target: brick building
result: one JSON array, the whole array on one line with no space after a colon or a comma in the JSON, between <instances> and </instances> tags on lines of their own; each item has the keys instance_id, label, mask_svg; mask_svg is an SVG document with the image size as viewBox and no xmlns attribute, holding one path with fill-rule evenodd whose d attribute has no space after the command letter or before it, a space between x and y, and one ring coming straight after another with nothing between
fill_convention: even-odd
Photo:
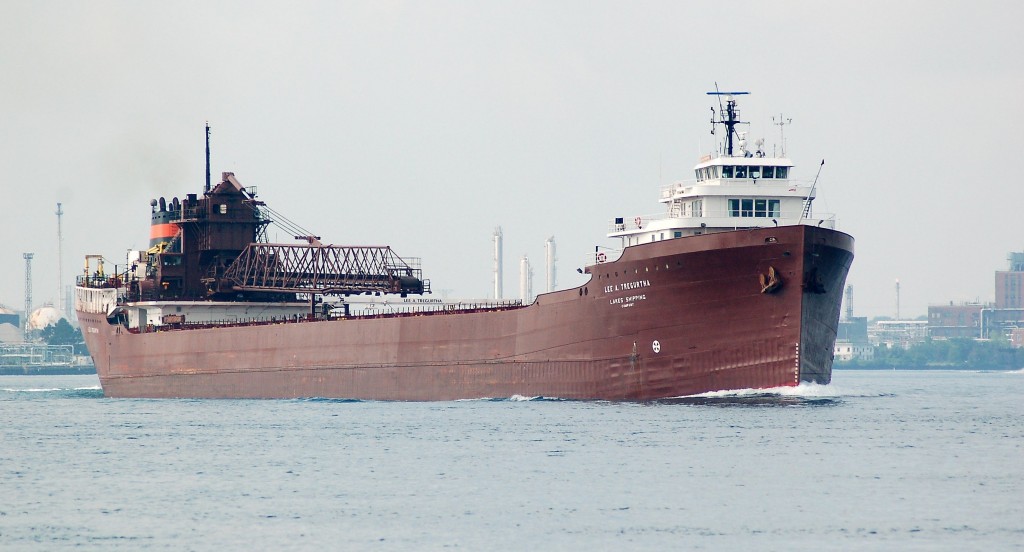
<instances>
[{"instance_id":1,"label":"brick building","mask_svg":"<svg viewBox=\"0 0 1024 552\"><path fill-rule=\"evenodd\" d=\"M981 337L980 329L981 312L983 308L991 309L992 305L970 304L953 304L952 302L948 305L933 305L928 307L928 335L935 339L964 338L977 338Z\"/></svg>"}]
</instances>

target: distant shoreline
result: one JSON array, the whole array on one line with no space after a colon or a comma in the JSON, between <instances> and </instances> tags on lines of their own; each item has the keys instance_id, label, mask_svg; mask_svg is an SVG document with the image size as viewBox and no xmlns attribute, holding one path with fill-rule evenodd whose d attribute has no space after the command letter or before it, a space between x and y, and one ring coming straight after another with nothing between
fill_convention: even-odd
<instances>
[{"instance_id":1,"label":"distant shoreline","mask_svg":"<svg viewBox=\"0 0 1024 552\"><path fill-rule=\"evenodd\" d=\"M924 371L928 370L935 371L979 371L1002 372L1012 372L1019 371L1023 368L992 367L987 365L983 367L967 365L937 365L915 366L899 366L863 365L849 364L836 362L833 366L833 370L860 370L883 371Z\"/></svg>"}]
</instances>

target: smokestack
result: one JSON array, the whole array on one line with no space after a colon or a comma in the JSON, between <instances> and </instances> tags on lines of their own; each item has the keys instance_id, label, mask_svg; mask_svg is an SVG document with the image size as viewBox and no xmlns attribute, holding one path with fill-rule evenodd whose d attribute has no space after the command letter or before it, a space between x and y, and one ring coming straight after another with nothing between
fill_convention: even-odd
<instances>
[{"instance_id":1,"label":"smokestack","mask_svg":"<svg viewBox=\"0 0 1024 552\"><path fill-rule=\"evenodd\" d=\"M554 236L550 236L545 243L545 260L547 292L554 292L556 285L556 268L555 270L556 254Z\"/></svg>"},{"instance_id":2,"label":"smokestack","mask_svg":"<svg viewBox=\"0 0 1024 552\"><path fill-rule=\"evenodd\" d=\"M29 318L32 308L32 285L31 262L35 253L23 253L23 257L25 261L25 307L23 323L24 338L26 342L28 341L29 329Z\"/></svg>"},{"instance_id":3,"label":"smokestack","mask_svg":"<svg viewBox=\"0 0 1024 552\"><path fill-rule=\"evenodd\" d=\"M57 235L58 241L58 272L57 277L58 291L56 305L59 313L64 314L65 306L64 295L64 288L62 272L62 214L63 216L62 204L58 201L56 214L58 222L58 231Z\"/></svg>"},{"instance_id":4,"label":"smokestack","mask_svg":"<svg viewBox=\"0 0 1024 552\"><path fill-rule=\"evenodd\" d=\"M502 254L502 228L500 226L496 227L492 236L494 247L494 295L496 300L503 300L503 292L502 273L503 269Z\"/></svg>"},{"instance_id":5,"label":"smokestack","mask_svg":"<svg viewBox=\"0 0 1024 552\"><path fill-rule=\"evenodd\" d=\"M528 257L524 254L521 259L520 268L520 298L524 304L532 303L532 276L533 276Z\"/></svg>"},{"instance_id":6,"label":"smokestack","mask_svg":"<svg viewBox=\"0 0 1024 552\"><path fill-rule=\"evenodd\" d=\"M205 127L206 156L206 182L205 191L209 192L211 188L210 159L210 127L207 120Z\"/></svg>"},{"instance_id":7,"label":"smokestack","mask_svg":"<svg viewBox=\"0 0 1024 552\"><path fill-rule=\"evenodd\" d=\"M845 292L846 312L846 321L851 321L853 317L853 307L852 303L853 287L852 285L847 285Z\"/></svg>"},{"instance_id":8,"label":"smokestack","mask_svg":"<svg viewBox=\"0 0 1024 552\"><path fill-rule=\"evenodd\" d=\"M895 283L896 301L896 320L900 320L900 283L897 278Z\"/></svg>"}]
</instances>

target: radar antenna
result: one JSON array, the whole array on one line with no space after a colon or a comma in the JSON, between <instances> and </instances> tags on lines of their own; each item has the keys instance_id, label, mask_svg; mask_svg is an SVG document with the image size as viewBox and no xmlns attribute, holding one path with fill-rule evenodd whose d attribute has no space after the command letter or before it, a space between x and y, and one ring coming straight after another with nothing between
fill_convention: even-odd
<instances>
[{"instance_id":1,"label":"radar antenna","mask_svg":"<svg viewBox=\"0 0 1024 552\"><path fill-rule=\"evenodd\" d=\"M784 126L788 124L792 124L792 118L787 118L783 119L781 112L777 123L775 117L772 117L774 124L780 127L780 135L781 153L781 157L786 157L786 143L784 137Z\"/></svg>"},{"instance_id":2,"label":"radar antenna","mask_svg":"<svg viewBox=\"0 0 1024 552\"><path fill-rule=\"evenodd\" d=\"M715 119L715 113L712 106L712 134L714 134L714 125L721 124L726 127L727 136L726 134L725 154L731 157L733 154L733 136L736 134L735 129L736 124L750 124L739 120L739 111L736 106L736 102L732 97L738 95L746 95L750 92L733 91L731 92L723 92L718 90L718 86L716 81L715 85L716 89L714 92L707 92L707 95L719 96L719 101L720 107L718 115L718 120ZM722 107L720 96L726 96L726 100L725 107Z\"/></svg>"}]
</instances>

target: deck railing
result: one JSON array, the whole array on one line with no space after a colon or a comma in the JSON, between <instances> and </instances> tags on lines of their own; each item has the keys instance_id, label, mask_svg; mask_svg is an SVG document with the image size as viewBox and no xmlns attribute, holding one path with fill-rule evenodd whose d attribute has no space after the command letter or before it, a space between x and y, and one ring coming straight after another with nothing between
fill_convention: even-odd
<instances>
[{"instance_id":1,"label":"deck railing","mask_svg":"<svg viewBox=\"0 0 1024 552\"><path fill-rule=\"evenodd\" d=\"M651 223L675 218L683 222L681 228L699 229L702 222L708 229L740 229L777 226L772 219L776 220L779 226L783 226L800 224L835 229L837 220L836 215L832 213L812 213L809 217L801 219L801 209L795 209L767 212L762 216L742 216L743 210L739 211L740 215L736 215L736 211L726 210L715 210L704 208L701 216L665 213L638 216L631 219L612 219L608 224L608 234L643 231L649 228ZM667 231L664 227L657 231Z\"/></svg>"}]
</instances>

